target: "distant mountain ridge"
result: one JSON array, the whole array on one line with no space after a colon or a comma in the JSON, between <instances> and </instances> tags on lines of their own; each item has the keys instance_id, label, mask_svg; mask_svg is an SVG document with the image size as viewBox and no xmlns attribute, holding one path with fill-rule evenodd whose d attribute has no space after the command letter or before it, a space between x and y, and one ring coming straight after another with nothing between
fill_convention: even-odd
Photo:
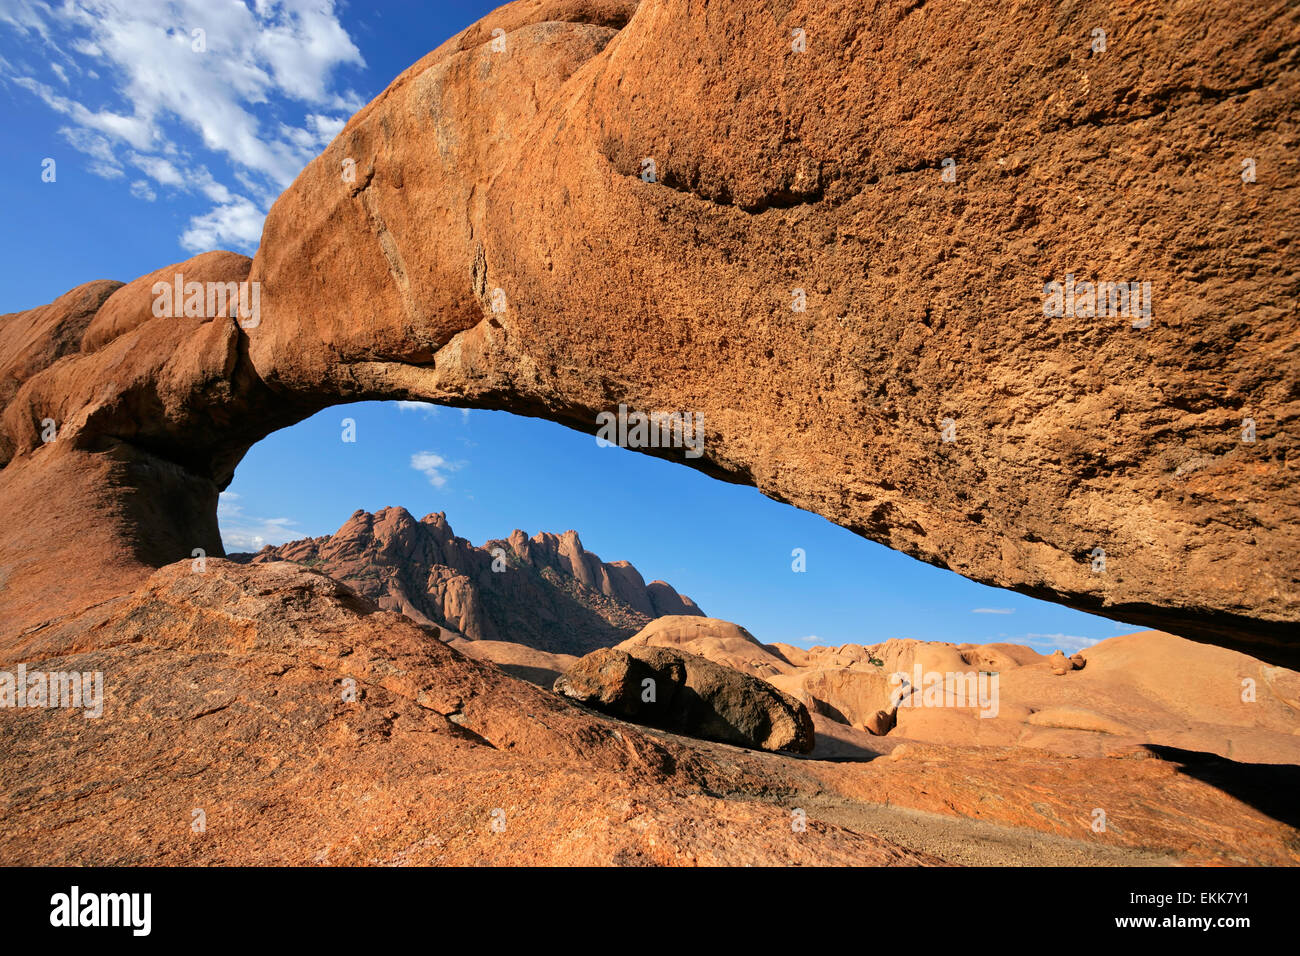
<instances>
[{"instance_id":1,"label":"distant mountain ridge","mask_svg":"<svg viewBox=\"0 0 1300 956\"><path fill-rule=\"evenodd\" d=\"M320 569L384 607L455 632L469 640L510 641L553 653L580 654L626 640L654 619L667 615L705 615L695 603L661 580L647 584L636 568L626 561L606 562L584 548L577 532L527 534L520 530L479 547L455 535L442 512L431 514L418 521L402 507L388 507L373 513L358 509L336 533L265 548L253 555L231 555L233 559L257 563L285 560Z\"/></svg>"}]
</instances>

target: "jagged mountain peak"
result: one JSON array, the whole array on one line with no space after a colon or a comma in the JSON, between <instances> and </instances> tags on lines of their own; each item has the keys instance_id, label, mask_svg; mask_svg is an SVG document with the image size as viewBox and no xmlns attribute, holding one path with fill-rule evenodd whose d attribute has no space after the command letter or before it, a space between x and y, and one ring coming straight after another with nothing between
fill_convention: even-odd
<instances>
[{"instance_id":1,"label":"jagged mountain peak","mask_svg":"<svg viewBox=\"0 0 1300 956\"><path fill-rule=\"evenodd\" d=\"M420 622L435 624L472 640L507 640L555 653L581 653L625 640L652 620L667 614L704 615L695 603L664 581L647 582L629 561L605 562L584 547L577 531L528 533L517 528L505 539L491 539L480 547L455 535L444 512L434 512L417 521L406 508L391 505L371 513L358 508L334 534L267 547L245 559L258 563L285 559L323 570L386 608L399 611Z\"/></svg>"}]
</instances>

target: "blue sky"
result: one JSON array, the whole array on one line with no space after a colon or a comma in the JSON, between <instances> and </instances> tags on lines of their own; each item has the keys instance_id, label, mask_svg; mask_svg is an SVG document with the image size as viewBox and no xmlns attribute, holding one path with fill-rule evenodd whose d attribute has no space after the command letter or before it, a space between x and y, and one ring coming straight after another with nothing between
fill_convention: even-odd
<instances>
[{"instance_id":1,"label":"blue sky","mask_svg":"<svg viewBox=\"0 0 1300 956\"><path fill-rule=\"evenodd\" d=\"M494 8L496 3L418 2L343 5L313 0L263 0L254 7L233 0L0 0L0 202L8 227L0 231L0 313L33 307L93 278L130 279L213 247L253 253L269 204L354 112L414 61ZM648 579L663 577L712 614L743 624L762 640L836 644L901 637L961 641L1008 640L1067 651L1135 628L967 581L863 540L819 518L686 469L623 449L597 447L594 439L552 424L498 413L367 403L331 409L266 439L249 453L221 505L221 526L230 550L332 532L356 509L401 505L417 516L444 510L457 533L477 543L521 527L528 532L578 530L586 546L606 560L630 559ZM340 440L345 416L357 420L357 442ZM807 553L807 571L791 570L794 547Z\"/></svg>"}]
</instances>

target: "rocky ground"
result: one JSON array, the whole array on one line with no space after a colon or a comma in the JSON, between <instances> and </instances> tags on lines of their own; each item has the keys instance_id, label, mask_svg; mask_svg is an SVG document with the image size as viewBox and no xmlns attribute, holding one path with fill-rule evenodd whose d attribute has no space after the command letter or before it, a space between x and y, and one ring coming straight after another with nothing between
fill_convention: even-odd
<instances>
[{"instance_id":1,"label":"rocky ground","mask_svg":"<svg viewBox=\"0 0 1300 956\"><path fill-rule=\"evenodd\" d=\"M1157 632L1144 632L1107 639L1068 659L1060 650L1049 656L1014 643L977 645L896 639L873 645L801 648L784 644L762 645L740 626L711 618L667 616L654 621L618 647L656 646L674 648L759 677L803 701L829 732L831 722L860 733L823 732L825 748L851 737L861 742L863 732L895 741L1039 748L1066 756L1101 756L1128 745L1157 745L1207 753L1250 763L1300 764L1300 674L1235 652ZM479 655L508 657L491 648Z\"/></svg>"},{"instance_id":2,"label":"rocky ground","mask_svg":"<svg viewBox=\"0 0 1300 956\"><path fill-rule=\"evenodd\" d=\"M135 592L56 619L5 642L4 669L103 671L105 709L97 720L68 709L0 709L0 859L14 863L525 863L928 864L944 862L1136 862L1293 864L1300 861L1300 845L1286 798L1300 778L1300 767L1245 764L1173 749L1123 745L1102 756L1064 757L1039 748L908 743L860 750L849 759L808 759L695 740L605 717L458 653L425 627L376 606L326 575L287 562L247 565L210 559L201 572L189 561L165 567ZM1105 831L1092 829L1098 808L1107 814Z\"/></svg>"}]
</instances>

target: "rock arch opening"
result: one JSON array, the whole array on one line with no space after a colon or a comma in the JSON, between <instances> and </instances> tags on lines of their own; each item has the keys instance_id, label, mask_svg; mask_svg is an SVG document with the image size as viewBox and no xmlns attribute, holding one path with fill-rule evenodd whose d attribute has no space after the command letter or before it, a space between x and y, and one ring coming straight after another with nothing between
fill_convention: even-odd
<instances>
[{"instance_id":1,"label":"rock arch opening","mask_svg":"<svg viewBox=\"0 0 1300 956\"><path fill-rule=\"evenodd\" d=\"M1121 633L1125 626L985 587L875 545L812 514L769 500L751 489L610 446L581 432L523 416L406 402L371 402L331 407L258 443L241 463L217 510L225 550L299 561L345 579L379 604L475 640L510 640L550 652L576 653L629 638L655 617L702 613L742 625L766 642L871 645L895 636L940 641L1054 643L1044 652ZM560 576L569 593L507 588L513 568ZM547 626L525 619L532 603Z\"/></svg>"}]
</instances>

